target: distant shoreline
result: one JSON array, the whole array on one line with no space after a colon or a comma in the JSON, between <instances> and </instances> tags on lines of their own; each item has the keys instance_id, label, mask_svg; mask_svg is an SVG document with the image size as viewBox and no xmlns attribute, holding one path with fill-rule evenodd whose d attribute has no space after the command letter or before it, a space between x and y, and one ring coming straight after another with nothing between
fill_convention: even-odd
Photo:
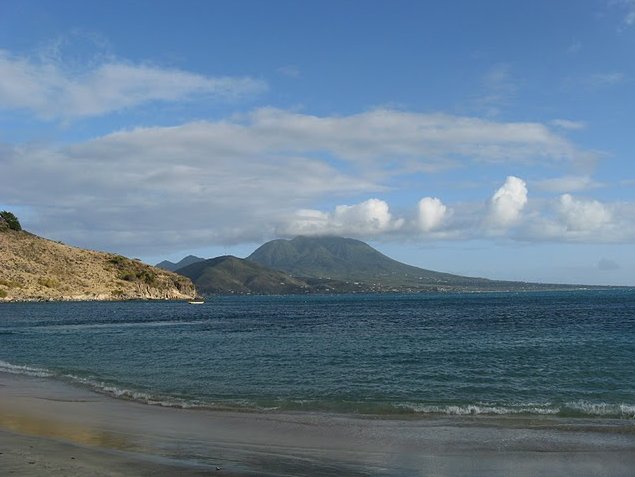
<instances>
[{"instance_id":1,"label":"distant shoreline","mask_svg":"<svg viewBox=\"0 0 635 477\"><path fill-rule=\"evenodd\" d=\"M262 296L321 296L370 295L401 295L456 294L501 294L567 292L596 291L635 290L634 286L593 285L589 286L581 285L554 285L546 284L544 289L540 288L504 290L430 290L408 291L375 291L315 293L292 293L278 294L272 293L268 294L262 293L230 293L205 295L204 298L211 299L215 297ZM0 298L0 305L4 303L91 303L96 302L111 303L116 302L181 302L188 304L192 299L158 298L83 298Z\"/></svg>"}]
</instances>

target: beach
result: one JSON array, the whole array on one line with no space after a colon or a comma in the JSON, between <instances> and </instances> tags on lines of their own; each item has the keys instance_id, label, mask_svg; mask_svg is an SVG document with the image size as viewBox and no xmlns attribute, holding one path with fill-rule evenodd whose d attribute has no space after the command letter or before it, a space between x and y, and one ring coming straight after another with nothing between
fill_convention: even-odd
<instances>
[{"instance_id":1,"label":"beach","mask_svg":"<svg viewBox=\"0 0 635 477\"><path fill-rule=\"evenodd\" d=\"M427 475L450 476L521 475L630 476L635 465L635 424L628 420L474 417L442 416L419 419L374 418L317 413L233 412L169 408L116 399L82 388L46 378L0 373L0 465L7 475L48 475L53 476L84 475L235 475L408 476Z\"/></svg>"}]
</instances>

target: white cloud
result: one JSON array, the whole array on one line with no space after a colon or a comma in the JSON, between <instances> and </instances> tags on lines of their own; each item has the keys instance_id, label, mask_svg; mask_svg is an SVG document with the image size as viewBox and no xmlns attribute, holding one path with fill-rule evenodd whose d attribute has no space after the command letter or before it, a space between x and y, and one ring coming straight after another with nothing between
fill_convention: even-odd
<instances>
[{"instance_id":1,"label":"white cloud","mask_svg":"<svg viewBox=\"0 0 635 477\"><path fill-rule=\"evenodd\" d=\"M567 139L554 133L545 125L538 123L509 123L484 120L479 118L441 114L422 114L383 109L342 117L335 116L319 117L270 108L262 108L243 118L245 125L253 135L258 134L273 147L306 150L327 150L341 158L366 164L380 158L386 164L385 169L392 169L396 172L432 171L471 162L483 162L500 163L514 162L573 161L586 159L590 153L578 150Z\"/></svg>"},{"instance_id":2,"label":"white cloud","mask_svg":"<svg viewBox=\"0 0 635 477\"><path fill-rule=\"evenodd\" d=\"M544 191L561 193L564 192L572 192L600 187L602 186L602 184L594 180L589 176L585 175L583 176L567 176L545 179L535 182L535 186L539 189Z\"/></svg>"},{"instance_id":3,"label":"white cloud","mask_svg":"<svg viewBox=\"0 0 635 477\"><path fill-rule=\"evenodd\" d=\"M370 199L354 205L337 205L332 213L327 213L316 210L301 210L297 212L290 222L280 227L279 232L283 235L338 235L361 236L374 236L397 230L404 225L404 219L394 219L391 214L387 202L377 199Z\"/></svg>"},{"instance_id":4,"label":"white cloud","mask_svg":"<svg viewBox=\"0 0 635 477\"><path fill-rule=\"evenodd\" d=\"M551 121L550 120L550 124L556 127L567 130L580 130L586 128L586 123L579 121L575 121L564 119L555 119Z\"/></svg>"},{"instance_id":5,"label":"white cloud","mask_svg":"<svg viewBox=\"0 0 635 477\"><path fill-rule=\"evenodd\" d=\"M50 59L34 59L12 55L6 51L0 50L0 108L12 110L27 110L44 119L69 119L102 115L153 101L180 101L202 96L209 96L226 99L262 91L267 86L261 81L246 77L210 77L176 69L129 63L110 58L79 73L61 63Z\"/></svg>"},{"instance_id":6,"label":"white cloud","mask_svg":"<svg viewBox=\"0 0 635 477\"><path fill-rule=\"evenodd\" d=\"M159 253L175 248L192 248L216 244L257 241L274 235L276 230L316 233L325 231L373 236L384 234L422 236L423 229L427 239L471 237L477 235L484 220L491 213L496 226L503 229L513 222L524 205L507 184L489 206L469 204L447 205L430 202L422 210L412 203L411 213L405 219L393 217L386 203L377 199L320 212L315 204L326 200L350 204L350 197L373 197L403 183L404 174L453 167L472 167L482 162L514 164L576 162L588 155L540 123L508 123L448 115L379 110L347 116L315 116L275 109L262 109L217 122L193 122L178 126L142 128L118 132L83 142L65 146L29 145L0 147L0 169L3 175L0 202L29 207L33 212L32 231L84 246L116 249L128 253Z\"/></svg>"},{"instance_id":7,"label":"white cloud","mask_svg":"<svg viewBox=\"0 0 635 477\"><path fill-rule=\"evenodd\" d=\"M440 199L431 197L425 197L418 202L418 213L417 222L420 229L425 232L429 232L440 227L448 214L448 207L442 203Z\"/></svg>"},{"instance_id":8,"label":"white cloud","mask_svg":"<svg viewBox=\"0 0 635 477\"><path fill-rule=\"evenodd\" d=\"M568 230L582 232L595 230L611 222L612 217L608 208L598 201L594 200L586 200L576 199L569 194L565 194L560 197L558 210L565 225Z\"/></svg>"},{"instance_id":9,"label":"white cloud","mask_svg":"<svg viewBox=\"0 0 635 477\"><path fill-rule=\"evenodd\" d=\"M506 227L511 225L518 221L520 215L528 200L527 195L528 193L525 181L514 176L508 176L505 182L494 194L490 200L489 207L489 223L495 227Z\"/></svg>"}]
</instances>

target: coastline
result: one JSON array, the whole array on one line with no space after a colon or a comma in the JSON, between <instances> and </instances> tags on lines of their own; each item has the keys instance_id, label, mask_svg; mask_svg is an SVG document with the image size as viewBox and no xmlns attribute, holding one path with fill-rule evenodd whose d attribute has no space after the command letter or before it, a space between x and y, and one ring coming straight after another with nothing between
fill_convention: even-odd
<instances>
[{"instance_id":1,"label":"coastline","mask_svg":"<svg viewBox=\"0 0 635 477\"><path fill-rule=\"evenodd\" d=\"M628 476L635 467L635 423L623 420L597 419L459 417L431 417L416 419L375 418L311 413L247 413L169 408L116 399L47 378L0 373L0 465L15 475L238 475L409 476L425 475L472 476L537 475Z\"/></svg>"}]
</instances>

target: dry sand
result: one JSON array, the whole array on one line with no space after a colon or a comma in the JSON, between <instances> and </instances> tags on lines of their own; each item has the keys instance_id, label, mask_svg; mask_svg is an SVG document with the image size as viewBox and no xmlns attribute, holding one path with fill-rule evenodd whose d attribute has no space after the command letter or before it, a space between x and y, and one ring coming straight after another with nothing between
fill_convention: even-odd
<instances>
[{"instance_id":1,"label":"dry sand","mask_svg":"<svg viewBox=\"0 0 635 477\"><path fill-rule=\"evenodd\" d=\"M583 476L632 476L635 468L635 423L631 421L595 420L463 418L451 417L420 419L372 419L307 413L237 413L166 408L113 399L90 391L47 379L0 373L0 474L30 476L217 475L310 476Z\"/></svg>"}]
</instances>

